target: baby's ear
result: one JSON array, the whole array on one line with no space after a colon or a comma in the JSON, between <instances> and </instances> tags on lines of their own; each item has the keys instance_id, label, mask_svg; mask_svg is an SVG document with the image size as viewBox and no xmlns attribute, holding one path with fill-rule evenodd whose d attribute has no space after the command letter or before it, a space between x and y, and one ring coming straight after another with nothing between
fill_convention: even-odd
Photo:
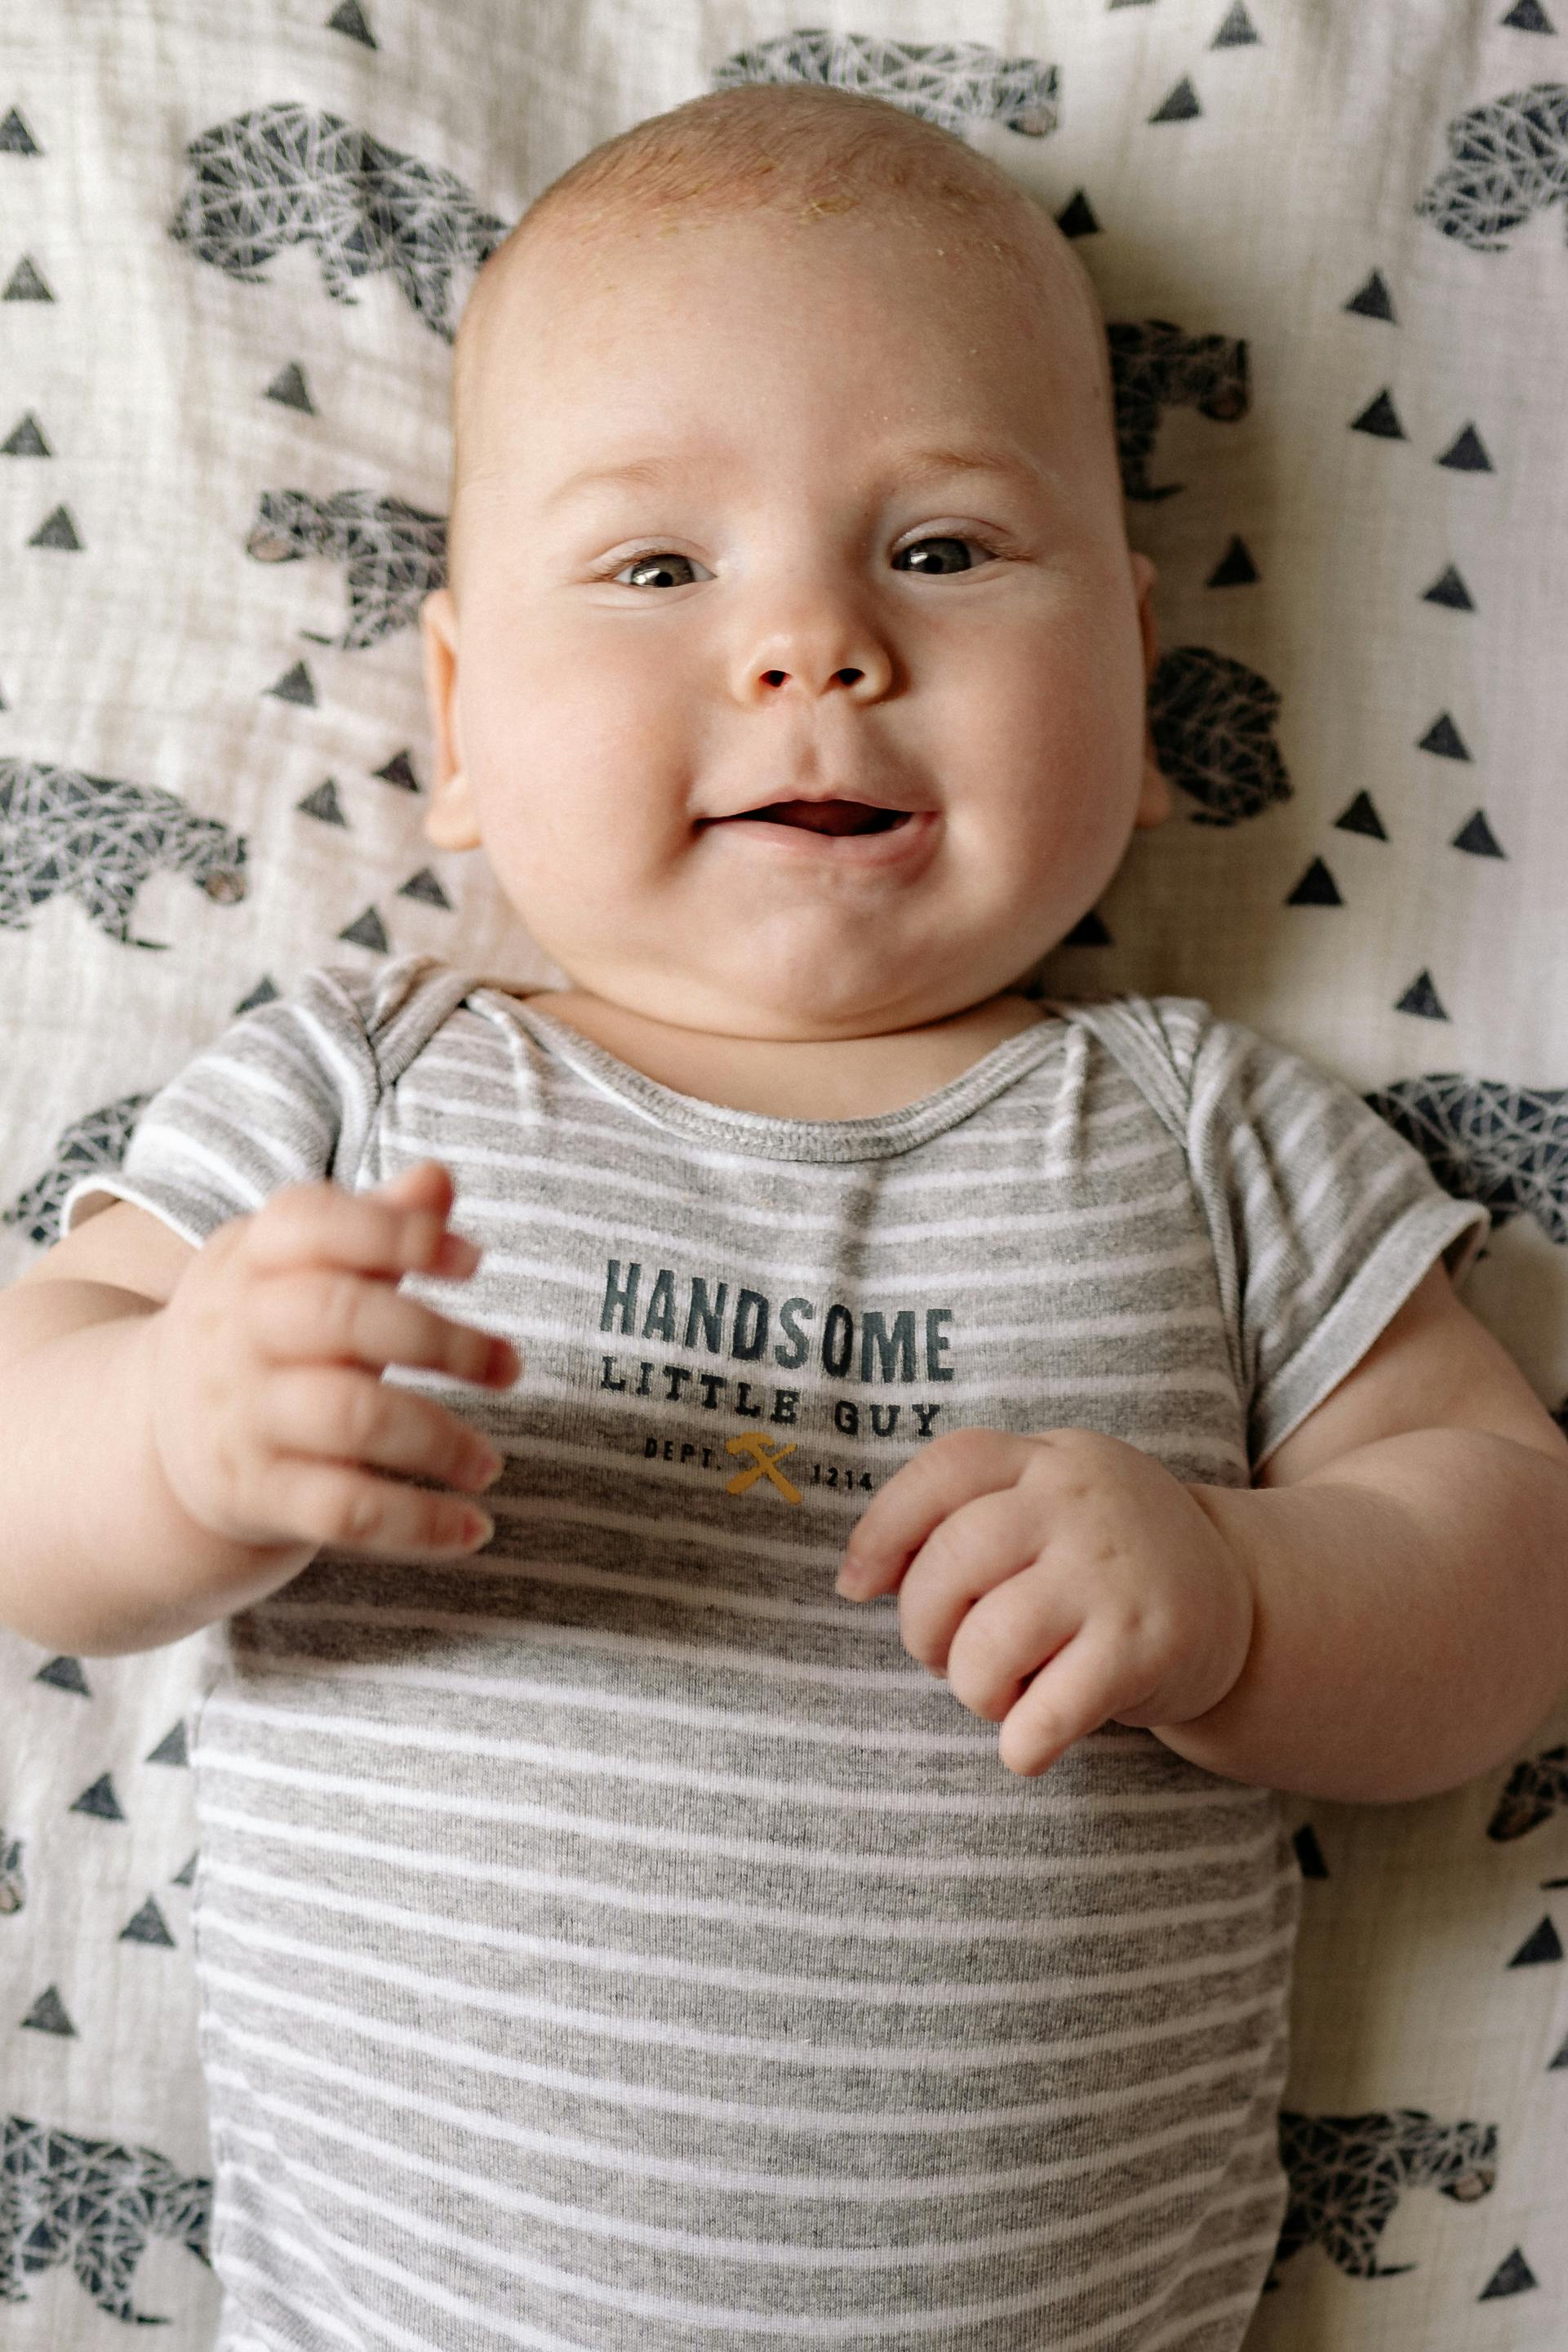
<instances>
[{"instance_id":1,"label":"baby's ear","mask_svg":"<svg viewBox=\"0 0 1568 2352\"><path fill-rule=\"evenodd\" d=\"M1134 825L1139 828L1150 828L1166 820L1172 813L1170 785L1159 765L1151 729L1145 719L1143 772ZM1146 688L1159 659L1157 634L1151 595L1158 574L1151 559L1134 551L1130 556L1144 653Z\"/></svg>"},{"instance_id":2,"label":"baby's ear","mask_svg":"<svg viewBox=\"0 0 1568 2352\"><path fill-rule=\"evenodd\" d=\"M1172 814L1171 787L1158 762L1151 735L1146 731L1139 799L1134 822L1136 829L1151 828L1166 821Z\"/></svg>"},{"instance_id":3,"label":"baby's ear","mask_svg":"<svg viewBox=\"0 0 1568 2352\"><path fill-rule=\"evenodd\" d=\"M464 767L456 689L457 666L457 625L455 607L448 588L433 590L423 601L420 613L424 684L435 749L436 778L433 801L423 817L423 829L434 845L453 850L480 846L481 838Z\"/></svg>"},{"instance_id":4,"label":"baby's ear","mask_svg":"<svg viewBox=\"0 0 1568 2352\"><path fill-rule=\"evenodd\" d=\"M1157 579L1157 572L1153 561L1142 553L1128 551L1143 645L1146 682L1151 678L1158 659L1157 632L1153 609L1153 591Z\"/></svg>"}]
</instances>

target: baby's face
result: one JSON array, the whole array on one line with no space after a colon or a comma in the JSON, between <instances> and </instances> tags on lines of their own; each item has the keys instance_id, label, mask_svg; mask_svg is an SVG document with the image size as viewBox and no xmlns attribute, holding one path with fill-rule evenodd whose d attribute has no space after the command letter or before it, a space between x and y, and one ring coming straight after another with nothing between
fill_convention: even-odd
<instances>
[{"instance_id":1,"label":"baby's face","mask_svg":"<svg viewBox=\"0 0 1568 2352\"><path fill-rule=\"evenodd\" d=\"M444 848L482 845L532 937L581 990L680 1027L771 1040L868 1036L939 1021L1007 989L1092 905L1122 858L1132 827L1166 814L1165 787L1147 758L1144 687L1155 654L1146 559L1128 553L1114 458L1083 319L1069 287L1030 303L934 228L831 217L805 226L745 215L620 234L583 251L553 236L525 254L490 323L465 476L456 594L431 597L423 622L439 771L425 832ZM904 814L887 829L839 837L742 814L830 794Z\"/></svg>"}]
</instances>

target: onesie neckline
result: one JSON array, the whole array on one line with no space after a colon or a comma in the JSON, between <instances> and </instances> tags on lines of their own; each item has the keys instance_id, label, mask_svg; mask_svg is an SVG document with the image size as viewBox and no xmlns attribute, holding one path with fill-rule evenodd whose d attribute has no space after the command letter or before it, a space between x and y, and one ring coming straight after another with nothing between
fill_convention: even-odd
<instances>
[{"instance_id":1,"label":"onesie neckline","mask_svg":"<svg viewBox=\"0 0 1568 2352\"><path fill-rule=\"evenodd\" d=\"M942 1087L891 1111L841 1119L818 1120L785 1118L707 1101L667 1087L636 1069L552 1014L539 1010L536 1001L497 991L507 1012L542 1047L640 1116L671 1130L724 1144L732 1150L768 1160L838 1162L893 1157L915 1148L967 1117L1057 1050L1065 1024L1055 1003L1037 1000L1042 1018L1003 1040Z\"/></svg>"}]
</instances>

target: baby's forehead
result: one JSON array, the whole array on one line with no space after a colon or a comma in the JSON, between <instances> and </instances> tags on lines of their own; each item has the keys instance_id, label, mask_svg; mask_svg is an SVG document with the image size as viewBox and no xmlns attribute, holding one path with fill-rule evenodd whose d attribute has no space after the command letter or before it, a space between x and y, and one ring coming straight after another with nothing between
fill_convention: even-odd
<instances>
[{"instance_id":1,"label":"baby's forehead","mask_svg":"<svg viewBox=\"0 0 1568 2352\"><path fill-rule=\"evenodd\" d=\"M710 316L727 316L726 273L735 293L780 282L795 315L810 309L818 274L850 261L876 291L856 312L852 364L907 336L913 317L923 328L957 303L978 340L966 332L965 350L980 362L955 383L954 409L961 412L967 384L975 405L990 360L999 371L1044 348L1057 394L1070 388L1110 415L1110 382L1103 319L1088 276L1062 234L1019 192L1019 215L1010 224L989 217L966 222L946 208L845 202L847 238L832 230L820 243L807 221L668 206L631 213L589 203L533 225L528 215L482 271L460 321L454 363L455 472L459 479L483 428L506 431L528 400L577 379L595 344L636 320L660 346L678 324L689 336L696 313L693 278L686 277L683 314L649 305L649 268L696 259ZM842 348L847 373L852 353L828 339L821 347L824 365ZM790 256L805 265L794 273L779 267ZM736 232L717 239L703 233L715 227Z\"/></svg>"}]
</instances>

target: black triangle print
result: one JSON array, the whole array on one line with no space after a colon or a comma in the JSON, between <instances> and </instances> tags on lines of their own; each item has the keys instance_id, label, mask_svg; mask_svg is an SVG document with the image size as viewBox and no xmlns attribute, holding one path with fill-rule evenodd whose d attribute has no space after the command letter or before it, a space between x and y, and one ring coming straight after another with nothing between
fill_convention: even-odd
<instances>
[{"instance_id":1,"label":"black triangle print","mask_svg":"<svg viewBox=\"0 0 1568 2352\"><path fill-rule=\"evenodd\" d=\"M27 155L37 155L43 152L35 140L17 109L13 107L0 122L0 152L12 152Z\"/></svg>"},{"instance_id":2,"label":"black triangle print","mask_svg":"<svg viewBox=\"0 0 1568 2352\"><path fill-rule=\"evenodd\" d=\"M1558 1962L1563 1958L1563 1949L1550 1915L1543 1916L1540 1923L1506 1965L1510 1968Z\"/></svg>"},{"instance_id":3,"label":"black triangle print","mask_svg":"<svg viewBox=\"0 0 1568 2352\"><path fill-rule=\"evenodd\" d=\"M316 707L318 699L315 685L306 664L301 660L265 692L286 701L306 707Z\"/></svg>"},{"instance_id":4,"label":"black triangle print","mask_svg":"<svg viewBox=\"0 0 1568 2352\"><path fill-rule=\"evenodd\" d=\"M334 780L329 776L320 785L296 804L298 811L327 823L346 828L348 822L340 803Z\"/></svg>"},{"instance_id":5,"label":"black triangle print","mask_svg":"<svg viewBox=\"0 0 1568 2352\"><path fill-rule=\"evenodd\" d=\"M1128 6L1152 5L1152 0L1109 0L1110 8L1113 12L1120 8Z\"/></svg>"},{"instance_id":6,"label":"black triangle print","mask_svg":"<svg viewBox=\"0 0 1568 2352\"><path fill-rule=\"evenodd\" d=\"M1076 190L1061 214L1056 215L1056 225L1062 235L1070 238L1100 233L1101 226L1092 208L1082 189Z\"/></svg>"},{"instance_id":7,"label":"black triangle print","mask_svg":"<svg viewBox=\"0 0 1568 2352\"><path fill-rule=\"evenodd\" d=\"M1065 946L1088 947L1102 947L1113 944L1112 936L1099 913L1092 908L1065 937L1061 943Z\"/></svg>"},{"instance_id":8,"label":"black triangle print","mask_svg":"<svg viewBox=\"0 0 1568 2352\"><path fill-rule=\"evenodd\" d=\"M188 1888L193 1886L199 1858L199 1849L195 1849L181 1871L171 1880L171 1884Z\"/></svg>"},{"instance_id":9,"label":"black triangle print","mask_svg":"<svg viewBox=\"0 0 1568 2352\"><path fill-rule=\"evenodd\" d=\"M48 457L54 456L32 412L24 415L0 447L0 454L20 457Z\"/></svg>"},{"instance_id":10,"label":"black triangle print","mask_svg":"<svg viewBox=\"0 0 1568 2352\"><path fill-rule=\"evenodd\" d=\"M24 256L18 262L0 296L0 300L9 301L28 300L54 302L55 297L35 265L28 257Z\"/></svg>"},{"instance_id":11,"label":"black triangle print","mask_svg":"<svg viewBox=\"0 0 1568 2352\"><path fill-rule=\"evenodd\" d=\"M1549 2063L1547 2071L1568 2070L1568 2038L1565 2038L1562 2045Z\"/></svg>"},{"instance_id":12,"label":"black triangle print","mask_svg":"<svg viewBox=\"0 0 1568 2352\"><path fill-rule=\"evenodd\" d=\"M1252 25L1241 0L1235 0L1210 45L1211 48L1216 48L1260 42L1260 37Z\"/></svg>"},{"instance_id":13,"label":"black triangle print","mask_svg":"<svg viewBox=\"0 0 1568 2352\"><path fill-rule=\"evenodd\" d=\"M429 866L420 869L400 887L399 894L449 911L453 904L438 878Z\"/></svg>"},{"instance_id":14,"label":"black triangle print","mask_svg":"<svg viewBox=\"0 0 1568 2352\"><path fill-rule=\"evenodd\" d=\"M1303 905L1339 906L1344 902L1330 870L1322 859L1314 858L1285 901L1286 905L1297 906Z\"/></svg>"},{"instance_id":15,"label":"black triangle print","mask_svg":"<svg viewBox=\"0 0 1568 2352\"><path fill-rule=\"evenodd\" d=\"M1397 1002L1394 1009L1421 1017L1448 1021L1449 1017L1437 996L1429 971L1424 969Z\"/></svg>"},{"instance_id":16,"label":"black triangle print","mask_svg":"<svg viewBox=\"0 0 1568 2352\"><path fill-rule=\"evenodd\" d=\"M143 1760L147 1762L174 1767L186 1767L189 1761L185 1723L183 1717L177 1720L166 1735Z\"/></svg>"},{"instance_id":17,"label":"black triangle print","mask_svg":"<svg viewBox=\"0 0 1568 2352\"><path fill-rule=\"evenodd\" d=\"M175 1948L175 1942L154 1899L150 1896L134 1916L120 1932L118 1939Z\"/></svg>"},{"instance_id":18,"label":"black triangle print","mask_svg":"<svg viewBox=\"0 0 1568 2352\"><path fill-rule=\"evenodd\" d=\"M1471 757L1448 714L1444 711L1434 722L1416 747L1437 755L1469 761Z\"/></svg>"},{"instance_id":19,"label":"black triangle print","mask_svg":"<svg viewBox=\"0 0 1568 2352\"><path fill-rule=\"evenodd\" d=\"M1239 536L1233 535L1218 564L1204 584L1213 588L1254 583L1260 576L1245 544Z\"/></svg>"},{"instance_id":20,"label":"black triangle print","mask_svg":"<svg viewBox=\"0 0 1568 2352\"><path fill-rule=\"evenodd\" d=\"M90 1696L90 1690L78 1658L73 1655L59 1655L50 1660L33 1678L37 1681L74 1695Z\"/></svg>"},{"instance_id":21,"label":"black triangle print","mask_svg":"<svg viewBox=\"0 0 1568 2352\"><path fill-rule=\"evenodd\" d=\"M1550 35L1555 33L1555 27L1537 0L1516 0L1516 5L1498 21L1504 27Z\"/></svg>"},{"instance_id":22,"label":"black triangle print","mask_svg":"<svg viewBox=\"0 0 1568 2352\"><path fill-rule=\"evenodd\" d=\"M421 789L413 772L408 752L400 750L382 767L372 772L375 777L405 791L416 793Z\"/></svg>"},{"instance_id":23,"label":"black triangle print","mask_svg":"<svg viewBox=\"0 0 1568 2352\"><path fill-rule=\"evenodd\" d=\"M1504 858L1506 854L1497 841L1482 812L1479 808L1452 839L1450 845L1474 855Z\"/></svg>"},{"instance_id":24,"label":"black triangle print","mask_svg":"<svg viewBox=\"0 0 1568 2352\"><path fill-rule=\"evenodd\" d=\"M1362 413L1352 421L1351 429L1364 432L1378 437L1404 439L1407 438L1395 411L1389 393L1385 388Z\"/></svg>"},{"instance_id":25,"label":"black triangle print","mask_svg":"<svg viewBox=\"0 0 1568 2352\"><path fill-rule=\"evenodd\" d=\"M1516 2248L1496 2270L1478 2298L1483 2300L1510 2295L1539 2286L1539 2281L1531 2270L1521 2251Z\"/></svg>"},{"instance_id":26,"label":"black triangle print","mask_svg":"<svg viewBox=\"0 0 1568 2352\"><path fill-rule=\"evenodd\" d=\"M1380 272L1375 268L1358 291L1343 307L1348 312L1394 323L1395 314L1388 289Z\"/></svg>"},{"instance_id":27,"label":"black triangle print","mask_svg":"<svg viewBox=\"0 0 1568 2352\"><path fill-rule=\"evenodd\" d=\"M280 992L269 977L265 976L240 1003L234 1008L235 1016L239 1015L259 1005L275 1000Z\"/></svg>"},{"instance_id":28,"label":"black triangle print","mask_svg":"<svg viewBox=\"0 0 1568 2352\"><path fill-rule=\"evenodd\" d=\"M1454 609L1470 611L1476 610L1474 602L1456 568L1450 564L1441 575L1423 594L1422 599Z\"/></svg>"},{"instance_id":29,"label":"black triangle print","mask_svg":"<svg viewBox=\"0 0 1568 2352\"><path fill-rule=\"evenodd\" d=\"M1313 1826L1309 1822L1303 1823L1295 1833L1292 1841L1301 1875L1305 1879L1327 1880L1330 1873Z\"/></svg>"},{"instance_id":30,"label":"black triangle print","mask_svg":"<svg viewBox=\"0 0 1568 2352\"><path fill-rule=\"evenodd\" d=\"M1194 119L1201 115L1201 107L1190 79L1185 76L1175 87L1159 108L1147 119L1150 123Z\"/></svg>"},{"instance_id":31,"label":"black triangle print","mask_svg":"<svg viewBox=\"0 0 1568 2352\"><path fill-rule=\"evenodd\" d=\"M265 397L308 415L317 413L308 394L302 369L298 362L289 362L267 387Z\"/></svg>"},{"instance_id":32,"label":"black triangle print","mask_svg":"<svg viewBox=\"0 0 1568 2352\"><path fill-rule=\"evenodd\" d=\"M373 50L378 47L357 0L341 0L341 4L327 21L327 28L337 31L359 41Z\"/></svg>"},{"instance_id":33,"label":"black triangle print","mask_svg":"<svg viewBox=\"0 0 1568 2352\"><path fill-rule=\"evenodd\" d=\"M51 1986L39 1998L26 2016L20 2021L24 2027L73 2038L77 2038L77 2030L61 2002L57 1989Z\"/></svg>"},{"instance_id":34,"label":"black triangle print","mask_svg":"<svg viewBox=\"0 0 1568 2352\"><path fill-rule=\"evenodd\" d=\"M351 924L340 931L336 937L383 953L390 948L387 935L376 909L371 906Z\"/></svg>"},{"instance_id":35,"label":"black triangle print","mask_svg":"<svg viewBox=\"0 0 1568 2352\"><path fill-rule=\"evenodd\" d=\"M125 1817L113 1790L111 1776L106 1773L86 1790L68 1810L104 1820L123 1821Z\"/></svg>"},{"instance_id":36,"label":"black triangle print","mask_svg":"<svg viewBox=\"0 0 1568 2352\"><path fill-rule=\"evenodd\" d=\"M1363 790L1333 822L1337 828L1386 841L1388 836L1368 793Z\"/></svg>"},{"instance_id":37,"label":"black triangle print","mask_svg":"<svg viewBox=\"0 0 1568 2352\"><path fill-rule=\"evenodd\" d=\"M1435 462L1456 470L1494 471L1491 461L1473 425L1467 424L1448 449Z\"/></svg>"},{"instance_id":38,"label":"black triangle print","mask_svg":"<svg viewBox=\"0 0 1568 2352\"><path fill-rule=\"evenodd\" d=\"M28 546L68 551L82 551L82 544L68 508L62 504L54 510L27 542Z\"/></svg>"}]
</instances>

